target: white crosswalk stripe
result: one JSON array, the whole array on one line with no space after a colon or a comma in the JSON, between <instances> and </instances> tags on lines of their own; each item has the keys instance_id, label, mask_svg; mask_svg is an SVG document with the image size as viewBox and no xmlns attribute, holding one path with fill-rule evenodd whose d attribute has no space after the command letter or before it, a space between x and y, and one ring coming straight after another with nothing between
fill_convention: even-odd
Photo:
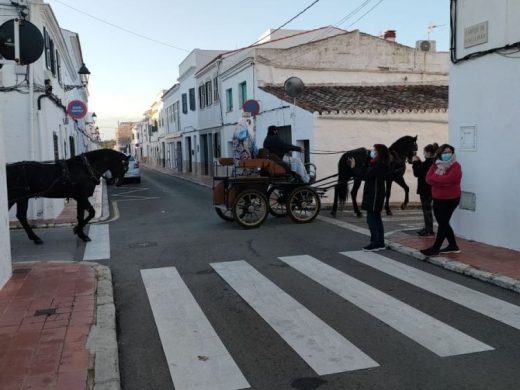
<instances>
[{"instance_id":1,"label":"white crosswalk stripe","mask_svg":"<svg viewBox=\"0 0 520 390\"><path fill-rule=\"evenodd\" d=\"M343 255L369 266L394 277L470 309L520 330L520 307L477 291L417 269L380 255L369 252L356 251L354 252L342 252Z\"/></svg>"},{"instance_id":2,"label":"white crosswalk stripe","mask_svg":"<svg viewBox=\"0 0 520 390\"><path fill-rule=\"evenodd\" d=\"M89 226L89 230L88 234L92 241L87 242L84 254L83 260L86 261L97 260L110 259L110 249L109 226L108 224L93 224Z\"/></svg>"},{"instance_id":3,"label":"white crosswalk stripe","mask_svg":"<svg viewBox=\"0 0 520 390\"><path fill-rule=\"evenodd\" d=\"M250 388L250 386L187 287L175 267L140 270L150 303L170 372L176 390L234 390Z\"/></svg>"},{"instance_id":4,"label":"white crosswalk stripe","mask_svg":"<svg viewBox=\"0 0 520 390\"><path fill-rule=\"evenodd\" d=\"M294 299L244 261L233 261L235 262L214 263L210 264L216 271L307 363L317 374L322 375L369 368L378 367L377 363Z\"/></svg>"},{"instance_id":5,"label":"white crosswalk stripe","mask_svg":"<svg viewBox=\"0 0 520 390\"><path fill-rule=\"evenodd\" d=\"M483 343L384 293L308 255L301 256L280 257L281 260L335 293L357 306L431 351L442 357L492 350L493 348Z\"/></svg>"},{"instance_id":6,"label":"white crosswalk stripe","mask_svg":"<svg viewBox=\"0 0 520 390\"><path fill-rule=\"evenodd\" d=\"M174 385L177 390L237 390L251 387L181 277L175 267L140 270ZM267 323L280 337L280 342L286 343L319 375L331 374L378 367L378 363L245 261L210 263L220 277ZM335 293L438 356L445 357L489 351L494 348L333 267L309 255L278 257L284 263L315 281L321 286ZM516 328L520 330L520 307L516 306L408 266L378 254L355 251L341 254L430 292L438 295Z\"/></svg>"}]
</instances>

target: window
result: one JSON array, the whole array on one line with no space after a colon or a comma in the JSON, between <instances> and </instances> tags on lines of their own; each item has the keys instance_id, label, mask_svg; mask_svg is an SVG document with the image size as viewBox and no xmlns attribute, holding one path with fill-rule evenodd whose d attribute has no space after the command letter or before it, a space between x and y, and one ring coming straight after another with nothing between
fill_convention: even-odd
<instances>
[{"instance_id":1,"label":"window","mask_svg":"<svg viewBox=\"0 0 520 390\"><path fill-rule=\"evenodd\" d=\"M226 90L226 111L228 112L233 111L233 99L232 90L231 88Z\"/></svg>"},{"instance_id":2,"label":"window","mask_svg":"<svg viewBox=\"0 0 520 390\"><path fill-rule=\"evenodd\" d=\"M207 104L206 93L205 84L201 84L203 85L199 86L199 106L202 110Z\"/></svg>"},{"instance_id":3,"label":"window","mask_svg":"<svg viewBox=\"0 0 520 390\"><path fill-rule=\"evenodd\" d=\"M188 110L187 101L187 94L182 94L182 112L185 114L187 114Z\"/></svg>"},{"instance_id":4,"label":"window","mask_svg":"<svg viewBox=\"0 0 520 390\"><path fill-rule=\"evenodd\" d=\"M247 99L247 85L245 80L244 82L240 83L239 86L239 104L241 108L242 106Z\"/></svg>"},{"instance_id":5,"label":"window","mask_svg":"<svg viewBox=\"0 0 520 390\"><path fill-rule=\"evenodd\" d=\"M211 81L207 81L205 84L205 90L206 102L206 106L208 106L212 104L212 83Z\"/></svg>"},{"instance_id":6,"label":"window","mask_svg":"<svg viewBox=\"0 0 520 390\"><path fill-rule=\"evenodd\" d=\"M189 91L189 106L191 111L195 111L196 109L196 103L195 92L195 88L190 88Z\"/></svg>"},{"instance_id":7,"label":"window","mask_svg":"<svg viewBox=\"0 0 520 390\"><path fill-rule=\"evenodd\" d=\"M55 59L56 52L54 47L54 43L52 39L50 39L50 44L49 48L50 52L50 61L51 61L50 65L50 69L53 75L56 76L56 57Z\"/></svg>"},{"instance_id":8,"label":"window","mask_svg":"<svg viewBox=\"0 0 520 390\"><path fill-rule=\"evenodd\" d=\"M53 141L54 157L57 162L59 159L59 142L58 135L55 133L53 133Z\"/></svg>"},{"instance_id":9,"label":"window","mask_svg":"<svg viewBox=\"0 0 520 390\"><path fill-rule=\"evenodd\" d=\"M213 85L214 99L213 99L215 103L217 103L219 99L218 79L216 76L213 80Z\"/></svg>"},{"instance_id":10,"label":"window","mask_svg":"<svg viewBox=\"0 0 520 390\"><path fill-rule=\"evenodd\" d=\"M46 68L50 70L51 69L51 65L50 46L50 37L45 27L44 26L43 32L44 30L44 44L45 58Z\"/></svg>"},{"instance_id":11,"label":"window","mask_svg":"<svg viewBox=\"0 0 520 390\"><path fill-rule=\"evenodd\" d=\"M56 51L56 70L58 81L59 84L62 85L61 70L61 63L59 53L60 52Z\"/></svg>"}]
</instances>

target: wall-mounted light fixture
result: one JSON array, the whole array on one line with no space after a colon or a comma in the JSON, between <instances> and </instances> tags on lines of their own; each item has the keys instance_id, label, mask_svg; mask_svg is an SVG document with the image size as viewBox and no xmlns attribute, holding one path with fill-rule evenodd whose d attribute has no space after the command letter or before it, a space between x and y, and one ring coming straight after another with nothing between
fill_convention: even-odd
<instances>
[{"instance_id":1,"label":"wall-mounted light fixture","mask_svg":"<svg viewBox=\"0 0 520 390\"><path fill-rule=\"evenodd\" d=\"M82 85L64 85L64 89L65 91L69 91L77 88L78 89L84 88L88 86L89 78L91 73L90 72L84 63L83 63L78 72L80 79Z\"/></svg>"}]
</instances>

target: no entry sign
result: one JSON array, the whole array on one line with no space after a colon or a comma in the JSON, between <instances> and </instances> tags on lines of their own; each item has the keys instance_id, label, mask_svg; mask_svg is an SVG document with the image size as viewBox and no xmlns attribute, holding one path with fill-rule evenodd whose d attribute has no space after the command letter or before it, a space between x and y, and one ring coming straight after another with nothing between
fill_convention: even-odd
<instances>
[{"instance_id":1,"label":"no entry sign","mask_svg":"<svg viewBox=\"0 0 520 390\"><path fill-rule=\"evenodd\" d=\"M67 111L68 115L75 119L82 119L87 113L87 105L82 101L78 100L74 100L69 103L67 107Z\"/></svg>"}]
</instances>

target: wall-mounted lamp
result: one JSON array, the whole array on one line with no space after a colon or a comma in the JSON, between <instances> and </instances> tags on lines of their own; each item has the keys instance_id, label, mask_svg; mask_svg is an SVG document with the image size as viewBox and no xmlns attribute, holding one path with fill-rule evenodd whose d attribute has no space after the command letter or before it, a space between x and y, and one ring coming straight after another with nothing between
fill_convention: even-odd
<instances>
[{"instance_id":1,"label":"wall-mounted lamp","mask_svg":"<svg viewBox=\"0 0 520 390\"><path fill-rule=\"evenodd\" d=\"M69 91L73 89L79 89L87 87L89 80L90 74L91 74L87 67L86 67L84 63L82 63L82 65L79 70L78 73L80 77L80 80L82 85L64 85L64 89L65 91Z\"/></svg>"}]
</instances>

